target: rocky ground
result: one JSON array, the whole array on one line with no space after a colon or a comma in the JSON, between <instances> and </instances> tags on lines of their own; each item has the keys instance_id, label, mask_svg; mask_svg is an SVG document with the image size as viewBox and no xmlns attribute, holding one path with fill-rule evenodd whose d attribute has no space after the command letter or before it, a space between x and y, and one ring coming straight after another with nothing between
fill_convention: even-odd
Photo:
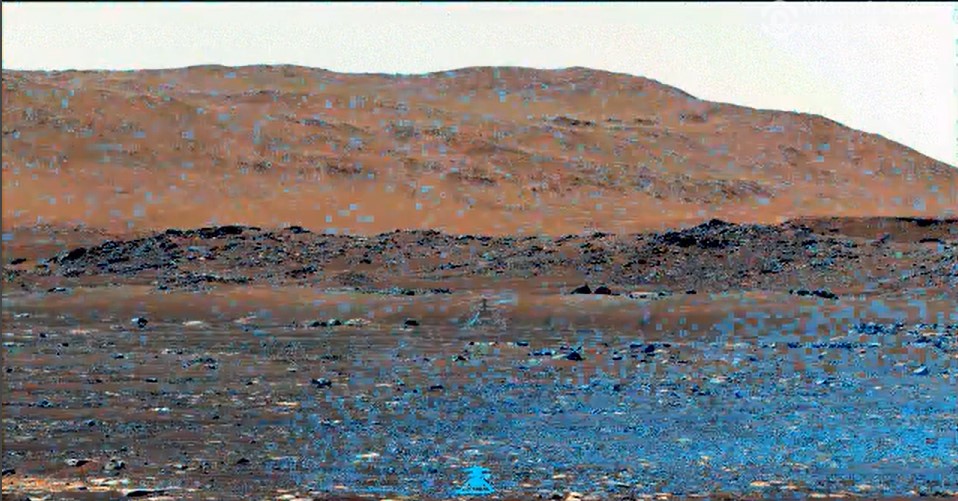
<instances>
[{"instance_id":1,"label":"rocky ground","mask_svg":"<svg viewBox=\"0 0 958 501\"><path fill-rule=\"evenodd\" d=\"M888 220L805 220L769 226L711 222L685 230L633 235L590 234L548 238L459 236L430 231L396 232L366 237L318 234L302 228L266 229L232 226L162 232L128 240L70 232L43 243L20 231L4 235L3 498L102 499L125 497L188 499L452 498L464 479L463 467L478 464L490 469L495 499L608 499L761 498L947 496L958 494L958 365L956 221Z\"/></svg>"},{"instance_id":2,"label":"rocky ground","mask_svg":"<svg viewBox=\"0 0 958 501\"><path fill-rule=\"evenodd\" d=\"M650 288L679 292L720 292L728 290L830 290L877 293L919 289L948 288L957 282L958 220L886 219L872 221L797 221L776 225L738 225L715 220L684 230L632 235L591 234L556 237L496 237L446 234L436 231L398 231L368 237L318 234L297 226L276 230L229 225L191 230L173 229L131 240L110 240L94 245L75 247L35 259L10 255L3 277L8 286L31 290L48 285L67 289L82 284L150 284L161 290L208 288L216 284L255 284L317 287L338 285L368 292L407 294L400 285L411 280L440 282L464 278L527 279L536 284L550 277L572 277L616 287L619 291Z\"/></svg>"}]
</instances>

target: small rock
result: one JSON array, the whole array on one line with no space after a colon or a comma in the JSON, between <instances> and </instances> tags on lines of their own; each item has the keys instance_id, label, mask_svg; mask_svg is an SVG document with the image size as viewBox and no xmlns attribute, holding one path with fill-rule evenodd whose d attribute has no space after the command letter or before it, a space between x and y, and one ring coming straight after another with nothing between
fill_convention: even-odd
<instances>
[{"instance_id":1,"label":"small rock","mask_svg":"<svg viewBox=\"0 0 958 501\"><path fill-rule=\"evenodd\" d=\"M72 458L65 460L65 465L72 467L81 467L84 465L89 463L91 461L88 459L77 459Z\"/></svg>"},{"instance_id":2,"label":"small rock","mask_svg":"<svg viewBox=\"0 0 958 501\"><path fill-rule=\"evenodd\" d=\"M825 289L818 289L814 291L813 290L812 294L819 297L827 299L837 299L838 297L837 295Z\"/></svg>"},{"instance_id":3,"label":"small rock","mask_svg":"<svg viewBox=\"0 0 958 501\"><path fill-rule=\"evenodd\" d=\"M332 383L331 381L325 378L316 378L311 380L311 383L318 388L326 388L331 387Z\"/></svg>"},{"instance_id":4,"label":"small rock","mask_svg":"<svg viewBox=\"0 0 958 501\"><path fill-rule=\"evenodd\" d=\"M165 492L162 490L149 489L141 488L133 489L124 492L124 497L130 498L151 497L163 494Z\"/></svg>"},{"instance_id":5,"label":"small rock","mask_svg":"<svg viewBox=\"0 0 958 501\"><path fill-rule=\"evenodd\" d=\"M158 381L158 379L154 377L146 377L144 381L148 383L157 383Z\"/></svg>"},{"instance_id":6,"label":"small rock","mask_svg":"<svg viewBox=\"0 0 958 501\"><path fill-rule=\"evenodd\" d=\"M236 461L235 465L246 465L251 463L252 462L248 459L244 457Z\"/></svg>"},{"instance_id":7,"label":"small rock","mask_svg":"<svg viewBox=\"0 0 958 501\"><path fill-rule=\"evenodd\" d=\"M104 471L119 471L125 469L125 462L121 459L115 457L110 459L108 463L103 467Z\"/></svg>"},{"instance_id":8,"label":"small rock","mask_svg":"<svg viewBox=\"0 0 958 501\"><path fill-rule=\"evenodd\" d=\"M580 361L584 360L584 359L581 354L577 351L572 351L565 357L567 360L574 361Z\"/></svg>"},{"instance_id":9,"label":"small rock","mask_svg":"<svg viewBox=\"0 0 958 501\"><path fill-rule=\"evenodd\" d=\"M646 354L651 354L655 353L656 349L655 345L653 344L648 344L642 351Z\"/></svg>"},{"instance_id":10,"label":"small rock","mask_svg":"<svg viewBox=\"0 0 958 501\"><path fill-rule=\"evenodd\" d=\"M346 326L355 327L359 327L367 325L370 323L368 320L360 318L356 318L348 320L343 324Z\"/></svg>"},{"instance_id":11,"label":"small rock","mask_svg":"<svg viewBox=\"0 0 958 501\"><path fill-rule=\"evenodd\" d=\"M609 287L603 285L596 288L592 293L598 295L612 295L613 293Z\"/></svg>"},{"instance_id":12,"label":"small rock","mask_svg":"<svg viewBox=\"0 0 958 501\"><path fill-rule=\"evenodd\" d=\"M64 287L55 287L48 289L47 293L64 293L69 291L69 289Z\"/></svg>"},{"instance_id":13,"label":"small rock","mask_svg":"<svg viewBox=\"0 0 958 501\"><path fill-rule=\"evenodd\" d=\"M16 470L13 468L3 468L2 471L2 476L5 477L7 476L16 474Z\"/></svg>"},{"instance_id":14,"label":"small rock","mask_svg":"<svg viewBox=\"0 0 958 501\"><path fill-rule=\"evenodd\" d=\"M405 327L410 327L419 326L420 324L418 320L412 319L407 319L403 322Z\"/></svg>"},{"instance_id":15,"label":"small rock","mask_svg":"<svg viewBox=\"0 0 958 501\"><path fill-rule=\"evenodd\" d=\"M444 385L440 384L434 384L436 385L432 385L428 388L429 390L430 391L440 391L444 389Z\"/></svg>"},{"instance_id":16,"label":"small rock","mask_svg":"<svg viewBox=\"0 0 958 501\"><path fill-rule=\"evenodd\" d=\"M913 374L916 375L920 376L924 376L929 374L929 370L927 366L921 366L913 371Z\"/></svg>"},{"instance_id":17,"label":"small rock","mask_svg":"<svg viewBox=\"0 0 958 501\"><path fill-rule=\"evenodd\" d=\"M334 318L330 319L325 322L325 326L338 326L342 325L342 322L337 319Z\"/></svg>"},{"instance_id":18,"label":"small rock","mask_svg":"<svg viewBox=\"0 0 958 501\"><path fill-rule=\"evenodd\" d=\"M525 340L519 340L515 342L515 345L519 347L528 347L529 345L529 341Z\"/></svg>"},{"instance_id":19,"label":"small rock","mask_svg":"<svg viewBox=\"0 0 958 501\"><path fill-rule=\"evenodd\" d=\"M574 289L569 293L571 294L591 294L592 292L591 288L586 284L583 285Z\"/></svg>"},{"instance_id":20,"label":"small rock","mask_svg":"<svg viewBox=\"0 0 958 501\"><path fill-rule=\"evenodd\" d=\"M131 323L142 329L143 328L148 324L148 320L144 317L134 317L131 321Z\"/></svg>"},{"instance_id":21,"label":"small rock","mask_svg":"<svg viewBox=\"0 0 958 501\"><path fill-rule=\"evenodd\" d=\"M693 295L697 294L697 291L694 289L690 289L686 291L685 294L689 295Z\"/></svg>"},{"instance_id":22,"label":"small rock","mask_svg":"<svg viewBox=\"0 0 958 501\"><path fill-rule=\"evenodd\" d=\"M120 359L124 359L125 357L126 356L122 353L116 353L112 355L112 358L115 359L119 360Z\"/></svg>"}]
</instances>

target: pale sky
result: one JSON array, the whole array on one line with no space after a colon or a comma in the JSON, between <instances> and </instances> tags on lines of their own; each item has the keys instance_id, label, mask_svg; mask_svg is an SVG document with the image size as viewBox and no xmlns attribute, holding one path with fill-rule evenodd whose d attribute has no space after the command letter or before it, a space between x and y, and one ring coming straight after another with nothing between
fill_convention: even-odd
<instances>
[{"instance_id":1,"label":"pale sky","mask_svg":"<svg viewBox=\"0 0 958 501\"><path fill-rule=\"evenodd\" d=\"M707 100L757 107L820 114L854 128L882 135L952 165L958 164L958 3L748 4L710 3L688 4L650 4L548 3L483 5L462 3L403 4L215 3L6 3L2 4L2 63L4 69L152 69L200 65L296 64L344 72L420 73L474 66L521 66L550 69L577 66L647 76Z\"/></svg>"}]
</instances>

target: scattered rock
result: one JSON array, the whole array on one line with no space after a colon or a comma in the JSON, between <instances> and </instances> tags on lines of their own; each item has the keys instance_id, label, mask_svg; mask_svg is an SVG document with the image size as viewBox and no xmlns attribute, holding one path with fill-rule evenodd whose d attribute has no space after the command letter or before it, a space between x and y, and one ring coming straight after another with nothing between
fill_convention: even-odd
<instances>
[{"instance_id":1,"label":"scattered rock","mask_svg":"<svg viewBox=\"0 0 958 501\"><path fill-rule=\"evenodd\" d=\"M125 463L122 459L114 457L110 459L103 469L108 472L117 471L123 470L125 467Z\"/></svg>"},{"instance_id":2,"label":"scattered rock","mask_svg":"<svg viewBox=\"0 0 958 501\"><path fill-rule=\"evenodd\" d=\"M341 321L337 319L333 318L331 318L324 323L324 326L338 326L343 325Z\"/></svg>"},{"instance_id":3,"label":"scattered rock","mask_svg":"<svg viewBox=\"0 0 958 501\"><path fill-rule=\"evenodd\" d=\"M783 269L783 264L780 260L776 259L770 259L765 261L760 273L765 274L775 274L780 273Z\"/></svg>"},{"instance_id":4,"label":"scattered rock","mask_svg":"<svg viewBox=\"0 0 958 501\"><path fill-rule=\"evenodd\" d=\"M591 294L592 292L591 288L586 284L583 285L578 287L574 289L569 293L571 294Z\"/></svg>"},{"instance_id":5,"label":"scattered rock","mask_svg":"<svg viewBox=\"0 0 958 501\"><path fill-rule=\"evenodd\" d=\"M370 322L368 320L360 318L356 318L348 320L344 323L345 326L356 327L360 327L364 326L369 325Z\"/></svg>"},{"instance_id":6,"label":"scattered rock","mask_svg":"<svg viewBox=\"0 0 958 501\"><path fill-rule=\"evenodd\" d=\"M825 289L808 290L806 289L795 289L793 290L789 290L790 294L806 297L810 296L814 296L826 299L836 299L839 297L837 295Z\"/></svg>"},{"instance_id":7,"label":"scattered rock","mask_svg":"<svg viewBox=\"0 0 958 501\"><path fill-rule=\"evenodd\" d=\"M293 278L304 278L317 272L318 268L313 265L308 265L303 267L294 269L287 272L287 275Z\"/></svg>"},{"instance_id":8,"label":"scattered rock","mask_svg":"<svg viewBox=\"0 0 958 501\"><path fill-rule=\"evenodd\" d=\"M669 296L672 294L667 291L633 291L628 294L629 299L642 300L651 300Z\"/></svg>"},{"instance_id":9,"label":"scattered rock","mask_svg":"<svg viewBox=\"0 0 958 501\"><path fill-rule=\"evenodd\" d=\"M571 351L570 353L566 355L565 359L572 361L580 361L584 360L583 356L577 351Z\"/></svg>"},{"instance_id":10,"label":"scattered rock","mask_svg":"<svg viewBox=\"0 0 958 501\"><path fill-rule=\"evenodd\" d=\"M837 299L838 297L837 295L825 289L818 289L813 291L812 290L812 294L818 297L829 299Z\"/></svg>"},{"instance_id":11,"label":"scattered rock","mask_svg":"<svg viewBox=\"0 0 958 501\"><path fill-rule=\"evenodd\" d=\"M596 288L592 293L598 295L613 295L613 294L612 290L608 287L603 285Z\"/></svg>"},{"instance_id":12,"label":"scattered rock","mask_svg":"<svg viewBox=\"0 0 958 501\"><path fill-rule=\"evenodd\" d=\"M133 498L150 497L162 495L166 492L165 490L157 489L135 488L124 492L124 497L129 498Z\"/></svg>"},{"instance_id":13,"label":"scattered rock","mask_svg":"<svg viewBox=\"0 0 958 501\"><path fill-rule=\"evenodd\" d=\"M214 239L229 236L241 235L247 229L253 230L255 228L236 225L227 225L223 226L202 228L196 231L202 239Z\"/></svg>"},{"instance_id":14,"label":"scattered rock","mask_svg":"<svg viewBox=\"0 0 958 501\"><path fill-rule=\"evenodd\" d=\"M896 333L904 326L902 323L888 324L880 324L873 322L868 322L866 323L861 323L854 326L850 329L849 333L853 335L891 335Z\"/></svg>"},{"instance_id":15,"label":"scattered rock","mask_svg":"<svg viewBox=\"0 0 958 501\"><path fill-rule=\"evenodd\" d=\"M311 383L318 388L327 388L332 386L332 382L325 378L316 378L311 380Z\"/></svg>"},{"instance_id":16,"label":"scattered rock","mask_svg":"<svg viewBox=\"0 0 958 501\"><path fill-rule=\"evenodd\" d=\"M0 475L4 477L16 474L16 470L13 468L3 468L2 471L2 475Z\"/></svg>"}]
</instances>

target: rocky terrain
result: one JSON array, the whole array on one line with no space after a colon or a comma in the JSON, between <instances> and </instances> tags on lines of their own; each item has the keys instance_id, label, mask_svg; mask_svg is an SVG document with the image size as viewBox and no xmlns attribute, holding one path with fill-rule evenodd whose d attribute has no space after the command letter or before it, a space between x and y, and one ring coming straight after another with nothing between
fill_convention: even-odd
<instances>
[{"instance_id":1,"label":"rocky terrain","mask_svg":"<svg viewBox=\"0 0 958 501\"><path fill-rule=\"evenodd\" d=\"M186 230L174 229L132 240L110 240L96 245L72 248L38 259L12 258L4 274L10 285L33 291L40 283L53 289L85 284L149 284L160 290L208 288L216 284L261 284L274 286L327 287L337 285L370 292L406 293L402 287L411 280L437 283L464 278L528 279L533 281L558 277L576 277L625 290L653 288L677 292L715 293L732 290L815 290L825 288L854 294L911 291L918 289L949 289L958 278L958 220L890 219L858 222L875 228L868 234L842 234L842 220L830 227L824 222L798 221L775 225L737 225L715 219L692 228L658 233L623 235L598 233L559 236L500 237L446 234L435 231L398 231L365 237L318 234L297 226L276 230L239 226L223 226Z\"/></svg>"},{"instance_id":2,"label":"rocky terrain","mask_svg":"<svg viewBox=\"0 0 958 501\"><path fill-rule=\"evenodd\" d=\"M876 135L855 131L822 117L703 101L652 79L584 69L469 68L426 75L349 75L295 66L203 67L137 72L3 72L3 406L3 499L451 499L472 465L489 469L493 500L906 498L958 496L958 294L958 170Z\"/></svg>"}]
</instances>

